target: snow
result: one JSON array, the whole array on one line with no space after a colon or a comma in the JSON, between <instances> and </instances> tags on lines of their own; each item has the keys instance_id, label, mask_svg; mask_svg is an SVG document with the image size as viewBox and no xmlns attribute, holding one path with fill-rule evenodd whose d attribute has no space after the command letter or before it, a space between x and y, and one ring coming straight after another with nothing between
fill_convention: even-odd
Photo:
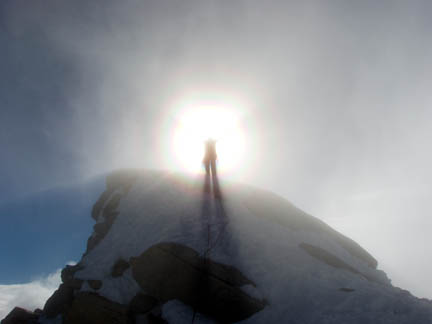
<instances>
[{"instance_id":1,"label":"snow","mask_svg":"<svg viewBox=\"0 0 432 324\"><path fill-rule=\"evenodd\" d=\"M371 268L362 260L351 255L330 232L287 227L264 215L259 215L248 207L249 194L256 190L248 187L222 184L224 199L222 204L202 192L202 178L190 178L168 173L142 172L129 192L123 196L118 207L119 215L103 240L81 259L85 268L74 275L78 278L102 280L103 284L98 293L116 302L127 304L140 289L128 269L120 278L113 278L110 273L113 265L120 257L127 260L140 254L153 245L162 242L174 242L186 245L196 250L202 255L207 254L214 261L234 266L255 283L257 287L245 286L241 288L254 296L261 296L269 302L265 308L241 323L284 323L289 319L289 323L432 323L432 303L418 299L397 288L393 287L383 271ZM367 280L364 276L333 267L311 256L298 246L302 243L314 245L334 255L373 280ZM171 323L190 323L191 308L178 301L171 301L163 306L163 316ZM279 211L286 218L311 218L293 206ZM200 314L203 324L212 322ZM352 288L353 292L343 292L339 288ZM265 199L267 192L258 192ZM81 290L92 289L85 284Z\"/></svg>"}]
</instances>

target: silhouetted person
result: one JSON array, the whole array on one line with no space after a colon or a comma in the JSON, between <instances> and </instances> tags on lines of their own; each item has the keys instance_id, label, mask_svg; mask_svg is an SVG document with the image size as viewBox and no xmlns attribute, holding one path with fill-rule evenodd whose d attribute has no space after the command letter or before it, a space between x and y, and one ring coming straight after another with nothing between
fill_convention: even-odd
<instances>
[{"instance_id":1,"label":"silhouetted person","mask_svg":"<svg viewBox=\"0 0 432 324\"><path fill-rule=\"evenodd\" d=\"M216 141L212 139L208 139L205 143L205 153L203 161L205 167L206 173L206 174L210 174L210 171L214 178L215 177L217 173L216 172L216 162L217 158L216 149Z\"/></svg>"}]
</instances>

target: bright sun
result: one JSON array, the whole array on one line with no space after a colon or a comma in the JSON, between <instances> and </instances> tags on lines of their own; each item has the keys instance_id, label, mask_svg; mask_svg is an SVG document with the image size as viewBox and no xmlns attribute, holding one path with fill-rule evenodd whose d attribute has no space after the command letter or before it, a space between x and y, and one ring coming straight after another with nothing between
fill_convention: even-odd
<instances>
[{"instance_id":1,"label":"bright sun","mask_svg":"<svg viewBox=\"0 0 432 324\"><path fill-rule=\"evenodd\" d=\"M216 105L205 103L195 103L185 108L180 114L174 133L173 144L176 157L181 164L183 168L191 172L199 172L202 168L202 162L204 154L204 144L206 140L210 138L216 140L216 147L218 158L218 171L224 172L233 170L240 162L243 156L244 148L244 135L240 125L239 115L233 107L220 105Z\"/></svg>"}]
</instances>

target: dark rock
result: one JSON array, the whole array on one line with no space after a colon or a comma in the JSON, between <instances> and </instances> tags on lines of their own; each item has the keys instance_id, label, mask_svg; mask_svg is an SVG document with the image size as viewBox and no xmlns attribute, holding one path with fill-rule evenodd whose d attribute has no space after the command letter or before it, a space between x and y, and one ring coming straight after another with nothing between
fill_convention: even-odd
<instances>
[{"instance_id":1,"label":"dark rock","mask_svg":"<svg viewBox=\"0 0 432 324\"><path fill-rule=\"evenodd\" d=\"M107 177L106 184L107 188L101 195L92 208L92 218L98 221L101 216L103 216L103 221L94 225L94 234L88 239L86 252L83 254L85 255L97 245L107 234L119 213L116 210L123 195L128 192L133 184L137 179L138 173L134 170L123 170L114 172ZM122 189L122 192L113 193L118 189Z\"/></svg>"},{"instance_id":2,"label":"dark rock","mask_svg":"<svg viewBox=\"0 0 432 324\"><path fill-rule=\"evenodd\" d=\"M88 283L90 287L96 290L99 290L102 286L102 281L100 280L88 280Z\"/></svg>"},{"instance_id":3,"label":"dark rock","mask_svg":"<svg viewBox=\"0 0 432 324\"><path fill-rule=\"evenodd\" d=\"M91 250L101 241L103 237L96 233L93 233L89 238L87 241L87 245L86 252L83 254L85 255Z\"/></svg>"},{"instance_id":4,"label":"dark rock","mask_svg":"<svg viewBox=\"0 0 432 324\"><path fill-rule=\"evenodd\" d=\"M156 315L151 313L147 315L147 323L150 324L168 324L168 322L163 319L160 315Z\"/></svg>"},{"instance_id":5,"label":"dark rock","mask_svg":"<svg viewBox=\"0 0 432 324\"><path fill-rule=\"evenodd\" d=\"M167 324L167 322L161 317L162 313L161 305L160 301L153 297L142 293L138 293L131 301L129 305L129 313L131 322L138 324Z\"/></svg>"},{"instance_id":6,"label":"dark rock","mask_svg":"<svg viewBox=\"0 0 432 324\"><path fill-rule=\"evenodd\" d=\"M372 277L359 271L334 255L327 251L321 248L306 243L302 243L298 246L306 251L309 255L333 267L343 269L353 273L361 276L370 281L381 283Z\"/></svg>"},{"instance_id":7,"label":"dark rock","mask_svg":"<svg viewBox=\"0 0 432 324\"><path fill-rule=\"evenodd\" d=\"M74 276L75 272L76 272L83 269L84 267L80 264L79 263L75 265L67 265L61 272L61 279L63 283L66 283L74 279Z\"/></svg>"},{"instance_id":8,"label":"dark rock","mask_svg":"<svg viewBox=\"0 0 432 324\"><path fill-rule=\"evenodd\" d=\"M200 257L196 251L184 245L173 243L161 243L152 246L139 256L130 260L133 276L140 286L147 292L163 302L176 299L221 322L228 323L244 320L265 307L266 302L252 297L242 291L239 287L247 283L254 284L238 270L231 266L225 265Z\"/></svg>"},{"instance_id":9,"label":"dark rock","mask_svg":"<svg viewBox=\"0 0 432 324\"><path fill-rule=\"evenodd\" d=\"M122 195L119 193L117 193L112 196L112 197L108 202L104 208L103 211L103 215L106 220L113 218L110 214L113 214L117 208L120 202Z\"/></svg>"},{"instance_id":10,"label":"dark rock","mask_svg":"<svg viewBox=\"0 0 432 324\"><path fill-rule=\"evenodd\" d=\"M64 317L63 324L93 324L97 323L110 324L129 324L128 313L126 306L111 301L94 293L83 292L78 294Z\"/></svg>"},{"instance_id":11,"label":"dark rock","mask_svg":"<svg viewBox=\"0 0 432 324\"><path fill-rule=\"evenodd\" d=\"M348 288L342 287L344 288L339 288L339 291L346 292L354 292L355 290L356 289Z\"/></svg>"},{"instance_id":12,"label":"dark rock","mask_svg":"<svg viewBox=\"0 0 432 324\"><path fill-rule=\"evenodd\" d=\"M74 274L78 271L83 269L84 268L81 264L77 264L75 265L68 265L62 270L61 275L62 282L66 285L74 289L79 290L81 287L83 283L83 279L74 278Z\"/></svg>"},{"instance_id":13,"label":"dark rock","mask_svg":"<svg viewBox=\"0 0 432 324\"><path fill-rule=\"evenodd\" d=\"M112 277L119 277L123 275L124 271L128 269L130 266L130 265L127 261L123 259L118 259L114 265L113 265L111 273Z\"/></svg>"},{"instance_id":14,"label":"dark rock","mask_svg":"<svg viewBox=\"0 0 432 324\"><path fill-rule=\"evenodd\" d=\"M43 313L42 309L38 308L37 307L34 311L35 314L40 315Z\"/></svg>"},{"instance_id":15,"label":"dark rock","mask_svg":"<svg viewBox=\"0 0 432 324\"><path fill-rule=\"evenodd\" d=\"M69 281L65 283L67 285L73 289L77 290L81 289L82 285L84 281L85 280L74 278Z\"/></svg>"},{"instance_id":16,"label":"dark rock","mask_svg":"<svg viewBox=\"0 0 432 324\"><path fill-rule=\"evenodd\" d=\"M43 311L46 317L50 318L54 318L59 314L64 314L68 309L72 303L74 296L74 289L63 282L59 287L54 293L46 302Z\"/></svg>"},{"instance_id":17,"label":"dark rock","mask_svg":"<svg viewBox=\"0 0 432 324\"><path fill-rule=\"evenodd\" d=\"M111 225L107 222L100 222L102 223L98 223L93 226L94 232L96 232L98 234L102 234L102 235L108 231Z\"/></svg>"},{"instance_id":18,"label":"dark rock","mask_svg":"<svg viewBox=\"0 0 432 324\"><path fill-rule=\"evenodd\" d=\"M109 188L104 191L96 202L93 206L91 214L93 219L94 219L97 221L106 202L108 200L112 193L115 189L114 187L110 188Z\"/></svg>"},{"instance_id":19,"label":"dark rock","mask_svg":"<svg viewBox=\"0 0 432 324\"><path fill-rule=\"evenodd\" d=\"M309 255L333 267L337 268L341 268L356 274L360 274L360 272L340 259L336 256L321 248L306 243L302 243L298 246L306 251Z\"/></svg>"},{"instance_id":20,"label":"dark rock","mask_svg":"<svg viewBox=\"0 0 432 324\"><path fill-rule=\"evenodd\" d=\"M34 324L38 323L39 314L35 313L19 307L15 307L1 322L1 324Z\"/></svg>"},{"instance_id":21,"label":"dark rock","mask_svg":"<svg viewBox=\"0 0 432 324\"><path fill-rule=\"evenodd\" d=\"M370 281L381 283L372 277L359 271L334 255L327 251L321 248L306 243L302 243L298 246L306 251L309 255L325 263L330 266L337 268L343 269L353 273L361 276Z\"/></svg>"},{"instance_id":22,"label":"dark rock","mask_svg":"<svg viewBox=\"0 0 432 324\"><path fill-rule=\"evenodd\" d=\"M106 184L106 189L101 195L97 201L93 206L91 214L93 219L97 221L100 216L103 209L107 201L115 190L121 188L123 189L123 193L126 194L130 189L133 184L137 179L138 173L133 170L121 170L112 173L107 177Z\"/></svg>"},{"instance_id":23,"label":"dark rock","mask_svg":"<svg viewBox=\"0 0 432 324\"><path fill-rule=\"evenodd\" d=\"M138 293L131 301L129 304L129 311L133 314L146 314L153 310L155 307L159 305L159 301L155 298L151 296L142 293Z\"/></svg>"},{"instance_id":24,"label":"dark rock","mask_svg":"<svg viewBox=\"0 0 432 324\"><path fill-rule=\"evenodd\" d=\"M108 202L105 207L101 206L100 209L103 207L103 221L98 223L94 225L94 233L90 237L87 242L87 249L84 255L85 255L97 245L107 234L119 213L116 210L118 206L121 199L122 195L116 192ZM96 213L100 213L99 207L98 205ZM104 198L104 203L109 198ZM104 196L105 193L100 197ZM99 216L96 217L99 218Z\"/></svg>"}]
</instances>

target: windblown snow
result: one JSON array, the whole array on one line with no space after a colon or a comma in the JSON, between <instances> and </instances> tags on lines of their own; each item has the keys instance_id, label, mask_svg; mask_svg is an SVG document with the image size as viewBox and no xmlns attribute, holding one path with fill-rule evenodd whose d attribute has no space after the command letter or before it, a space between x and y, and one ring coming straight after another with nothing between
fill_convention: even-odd
<instances>
[{"instance_id":1,"label":"windblown snow","mask_svg":"<svg viewBox=\"0 0 432 324\"><path fill-rule=\"evenodd\" d=\"M380 323L411 323L425 324L432 323L432 302L416 298L408 292L392 286L385 273L377 268L375 259L353 241L332 229L321 221L303 212L281 197L269 192L245 186L221 183L222 197L216 199L204 189L204 176L189 177L171 173L144 171L124 171L127 184L118 186L106 195L105 205L116 194L122 196L116 210L118 214L105 236L83 256L81 262L83 269L75 272L75 278L98 280L102 281L102 287L96 291L85 281L80 291L92 291L121 304L128 304L141 288L134 278L130 267L120 277L112 277L111 270L117 260L136 257L157 243L168 242L183 244L215 262L235 267L255 284L242 285L242 290L252 297L266 301L266 306L260 311L246 319L241 323L349 323L353 324ZM162 306L162 317L169 323L190 323L194 310L176 299ZM216 323L213 319L203 314L196 314L194 323ZM104 218L101 212L97 217L97 223L104 223Z\"/></svg>"}]
</instances>

